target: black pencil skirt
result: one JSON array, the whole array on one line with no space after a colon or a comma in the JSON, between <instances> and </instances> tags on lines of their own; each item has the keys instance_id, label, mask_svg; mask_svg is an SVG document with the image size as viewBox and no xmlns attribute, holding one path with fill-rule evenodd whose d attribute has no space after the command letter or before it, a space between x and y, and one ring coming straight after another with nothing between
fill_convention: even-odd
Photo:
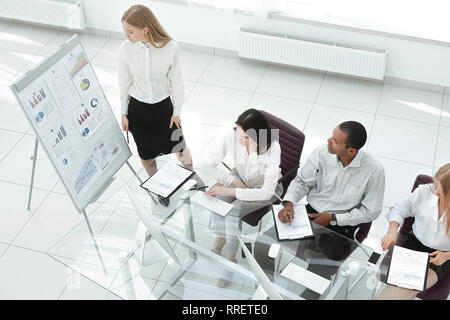
<instances>
[{"instance_id":1,"label":"black pencil skirt","mask_svg":"<svg viewBox=\"0 0 450 320\"><path fill-rule=\"evenodd\" d=\"M154 158L161 154L166 154L180 152L186 148L185 142L181 128L179 130L174 123L171 129L169 127L171 118L173 114L173 106L170 97L167 98L160 102L154 104L150 104L139 101L132 97L130 97L128 110L129 130L132 134L136 144L140 158L146 160Z\"/></svg>"}]
</instances>

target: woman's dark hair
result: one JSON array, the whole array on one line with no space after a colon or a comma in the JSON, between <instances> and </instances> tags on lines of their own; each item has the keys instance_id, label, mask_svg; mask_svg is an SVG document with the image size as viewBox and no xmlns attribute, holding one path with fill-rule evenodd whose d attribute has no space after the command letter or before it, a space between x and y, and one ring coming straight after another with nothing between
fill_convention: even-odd
<instances>
[{"instance_id":1,"label":"woman's dark hair","mask_svg":"<svg viewBox=\"0 0 450 320\"><path fill-rule=\"evenodd\" d=\"M241 127L250 137L252 139L257 142L257 153L258 155L265 152L270 149L272 139L271 132L270 128L266 119L263 114L259 111L255 109L248 109L240 115L235 123Z\"/></svg>"}]
</instances>

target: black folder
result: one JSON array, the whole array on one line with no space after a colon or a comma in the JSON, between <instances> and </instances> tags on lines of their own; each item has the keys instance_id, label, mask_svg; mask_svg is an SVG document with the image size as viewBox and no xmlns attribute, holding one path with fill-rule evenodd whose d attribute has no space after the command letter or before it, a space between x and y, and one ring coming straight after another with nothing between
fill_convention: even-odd
<instances>
[{"instance_id":1,"label":"black folder","mask_svg":"<svg viewBox=\"0 0 450 320\"><path fill-rule=\"evenodd\" d=\"M183 172L183 176L178 179L176 177L172 177L174 180L174 184L171 186L166 185L162 185L159 191L157 187L148 187L148 183L151 179L155 177L156 173L161 173L161 170L167 170L167 166L172 164L168 163L161 168L140 185L141 187L150 192L166 199L170 198L183 184L195 174L195 172L183 166L176 164L178 168L182 168ZM170 170L168 173L170 174Z\"/></svg>"}]
</instances>

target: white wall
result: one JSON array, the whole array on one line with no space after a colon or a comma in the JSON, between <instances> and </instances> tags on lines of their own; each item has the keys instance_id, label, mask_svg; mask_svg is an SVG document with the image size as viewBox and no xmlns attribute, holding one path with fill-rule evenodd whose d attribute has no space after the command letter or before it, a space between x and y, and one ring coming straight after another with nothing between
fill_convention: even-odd
<instances>
[{"instance_id":1,"label":"white wall","mask_svg":"<svg viewBox=\"0 0 450 320\"><path fill-rule=\"evenodd\" d=\"M314 25L305 23L292 22L269 19L263 22L256 18L240 14L227 14L207 8L191 7L154 1L144 0L138 2L130 0L82 0L88 27L98 29L121 32L122 28L120 20L123 13L129 6L139 3L149 6L172 37L181 42L229 50L237 51L238 45L238 31L241 26L256 28L276 32L287 33L304 37L383 49L388 49L389 54L386 72L386 76L436 85L450 87L450 45L446 46L411 40L401 39L386 36L354 31L342 30L330 27Z\"/></svg>"}]
</instances>

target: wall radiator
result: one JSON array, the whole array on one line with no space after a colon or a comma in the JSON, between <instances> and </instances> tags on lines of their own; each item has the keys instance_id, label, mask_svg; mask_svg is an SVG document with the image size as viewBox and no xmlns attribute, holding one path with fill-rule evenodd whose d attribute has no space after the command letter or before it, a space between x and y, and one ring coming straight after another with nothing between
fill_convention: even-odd
<instances>
[{"instance_id":1,"label":"wall radiator","mask_svg":"<svg viewBox=\"0 0 450 320\"><path fill-rule=\"evenodd\" d=\"M263 32L241 27L239 41L239 56L241 57L306 68L353 76L374 79L383 80L387 58L387 51L383 50L366 48L335 43L303 39L281 34Z\"/></svg>"},{"instance_id":2,"label":"wall radiator","mask_svg":"<svg viewBox=\"0 0 450 320\"><path fill-rule=\"evenodd\" d=\"M66 27L72 29L85 29L86 27L84 15L82 9L81 2L78 0L0 0L0 17L17 20L56 26Z\"/></svg>"}]
</instances>

